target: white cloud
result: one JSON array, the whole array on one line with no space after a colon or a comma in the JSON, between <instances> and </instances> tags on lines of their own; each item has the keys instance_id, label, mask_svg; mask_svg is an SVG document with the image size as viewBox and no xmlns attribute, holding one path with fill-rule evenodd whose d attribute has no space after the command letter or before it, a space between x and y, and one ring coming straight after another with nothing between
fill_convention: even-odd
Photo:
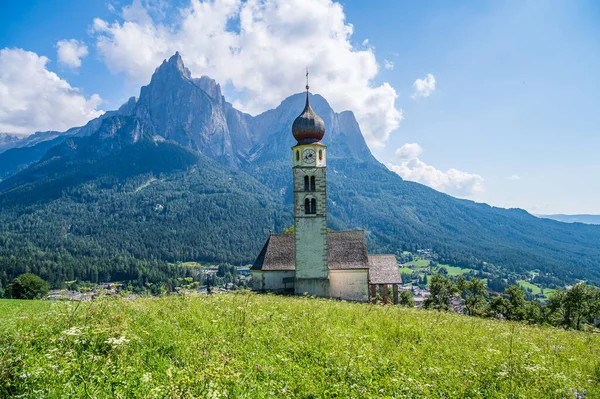
<instances>
[{"instance_id":1,"label":"white cloud","mask_svg":"<svg viewBox=\"0 0 600 399\"><path fill-rule=\"evenodd\" d=\"M394 62L386 59L384 59L384 68L388 70L393 70L394 68Z\"/></svg>"},{"instance_id":2,"label":"white cloud","mask_svg":"<svg viewBox=\"0 0 600 399\"><path fill-rule=\"evenodd\" d=\"M436 81L434 75L429 74L423 79L417 79L413 84L415 91L411 97L411 98L422 97L427 97L436 90Z\"/></svg>"},{"instance_id":3,"label":"white cloud","mask_svg":"<svg viewBox=\"0 0 600 399\"><path fill-rule=\"evenodd\" d=\"M423 149L419 144L415 143L405 143L402 147L398 148L395 152L396 157L402 161L406 161L418 158L421 153L422 153Z\"/></svg>"},{"instance_id":4,"label":"white cloud","mask_svg":"<svg viewBox=\"0 0 600 399\"><path fill-rule=\"evenodd\" d=\"M73 39L69 40L62 40L56 43L58 60L61 65L66 66L72 69L76 69L80 67L82 63L81 59L88 55L88 49L85 43Z\"/></svg>"},{"instance_id":5,"label":"white cloud","mask_svg":"<svg viewBox=\"0 0 600 399\"><path fill-rule=\"evenodd\" d=\"M482 177L478 175L462 171L452 168L444 172L436 168L421 161L418 157L422 152L422 148L416 143L404 145L396 151L396 155L401 162L399 165L387 163L388 169L400 175L403 179L420 183L449 194L461 197L469 197L485 191Z\"/></svg>"},{"instance_id":6,"label":"white cloud","mask_svg":"<svg viewBox=\"0 0 600 399\"><path fill-rule=\"evenodd\" d=\"M520 180L521 178L520 176L516 175L512 175L506 178L509 180Z\"/></svg>"},{"instance_id":7,"label":"white cloud","mask_svg":"<svg viewBox=\"0 0 600 399\"><path fill-rule=\"evenodd\" d=\"M99 96L95 94L87 98L76 88L71 87L68 82L46 69L47 58L22 49L11 49L5 48L0 50L0 128L0 132L22 133L26 134L44 130L65 130L71 127L84 124L89 120L102 114L97 108L101 100Z\"/></svg>"},{"instance_id":8,"label":"white cloud","mask_svg":"<svg viewBox=\"0 0 600 399\"><path fill-rule=\"evenodd\" d=\"M108 22L100 19L94 21L93 29L96 35L96 47L113 73L123 72L133 81L146 84L156 67L178 50L194 76L208 75L222 84L230 83L233 98L227 98L244 111L255 114L276 106L288 95L302 91L304 84L304 67L309 66L311 89L325 97L337 111L352 110L356 115L368 143L373 147L380 147L398 126L403 112L395 106L397 92L388 83L376 84L375 79L379 71L373 48L366 39L360 49L352 45L353 26L346 22L342 6L330 0L251 0L243 2L236 0L217 0L213 2L191 0L187 7L179 10L177 21L172 24L165 23L163 18L152 13L143 14L139 8L149 9L148 4L137 1L123 13L123 21Z\"/></svg>"}]
</instances>

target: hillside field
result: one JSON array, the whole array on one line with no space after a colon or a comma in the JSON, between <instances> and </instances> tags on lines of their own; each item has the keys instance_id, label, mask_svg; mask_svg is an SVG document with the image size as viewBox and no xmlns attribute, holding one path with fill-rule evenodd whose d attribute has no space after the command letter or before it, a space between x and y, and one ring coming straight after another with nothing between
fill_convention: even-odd
<instances>
[{"instance_id":1,"label":"hillside field","mask_svg":"<svg viewBox=\"0 0 600 399\"><path fill-rule=\"evenodd\" d=\"M106 298L84 303L0 300L0 397L39 398L79 397L84 398L348 398L572 398L575 392L586 391L586 398L600 398L600 337L593 334L469 317L451 313L300 297L288 297L241 292L209 296L171 296L159 298L119 299Z\"/></svg>"}]
</instances>

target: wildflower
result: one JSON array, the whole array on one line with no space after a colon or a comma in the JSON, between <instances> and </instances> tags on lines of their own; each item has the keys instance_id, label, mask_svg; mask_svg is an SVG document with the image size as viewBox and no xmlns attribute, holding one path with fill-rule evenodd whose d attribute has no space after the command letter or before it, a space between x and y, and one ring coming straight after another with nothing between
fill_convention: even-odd
<instances>
[{"instance_id":1,"label":"wildflower","mask_svg":"<svg viewBox=\"0 0 600 399\"><path fill-rule=\"evenodd\" d=\"M130 342L129 340L124 337L126 336L122 336L119 338L108 338L106 341L106 343L112 345L110 346L116 347L121 345L126 344Z\"/></svg>"},{"instance_id":2,"label":"wildflower","mask_svg":"<svg viewBox=\"0 0 600 399\"><path fill-rule=\"evenodd\" d=\"M30 374L28 373L24 373L20 375L19 374L19 378L24 379L30 377Z\"/></svg>"},{"instance_id":3,"label":"wildflower","mask_svg":"<svg viewBox=\"0 0 600 399\"><path fill-rule=\"evenodd\" d=\"M72 336L78 336L82 335L82 330L77 327L72 327L68 330L66 330L62 333L65 335Z\"/></svg>"},{"instance_id":4,"label":"wildflower","mask_svg":"<svg viewBox=\"0 0 600 399\"><path fill-rule=\"evenodd\" d=\"M142 379L141 377L142 382L143 382L147 383L152 381L152 376L150 372L143 374Z\"/></svg>"}]
</instances>

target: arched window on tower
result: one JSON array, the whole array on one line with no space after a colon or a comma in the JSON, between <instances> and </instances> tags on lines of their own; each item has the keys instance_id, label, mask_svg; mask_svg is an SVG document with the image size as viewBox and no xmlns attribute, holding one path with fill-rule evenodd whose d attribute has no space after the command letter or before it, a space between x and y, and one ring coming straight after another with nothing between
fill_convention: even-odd
<instances>
[{"instance_id":1,"label":"arched window on tower","mask_svg":"<svg viewBox=\"0 0 600 399\"><path fill-rule=\"evenodd\" d=\"M305 214L316 214L316 199L312 198L313 199L306 198L305 201Z\"/></svg>"},{"instance_id":2,"label":"arched window on tower","mask_svg":"<svg viewBox=\"0 0 600 399\"><path fill-rule=\"evenodd\" d=\"M322 161L323 159L323 151L321 150L319 150L319 161Z\"/></svg>"},{"instance_id":3,"label":"arched window on tower","mask_svg":"<svg viewBox=\"0 0 600 399\"><path fill-rule=\"evenodd\" d=\"M306 192L310 191L309 180L309 176L304 176L304 191Z\"/></svg>"},{"instance_id":4,"label":"arched window on tower","mask_svg":"<svg viewBox=\"0 0 600 399\"><path fill-rule=\"evenodd\" d=\"M316 190L315 177L316 176L311 176L310 179L310 191L314 192Z\"/></svg>"},{"instance_id":5,"label":"arched window on tower","mask_svg":"<svg viewBox=\"0 0 600 399\"><path fill-rule=\"evenodd\" d=\"M300 155L298 149L296 152L296 161L298 162L300 159Z\"/></svg>"}]
</instances>

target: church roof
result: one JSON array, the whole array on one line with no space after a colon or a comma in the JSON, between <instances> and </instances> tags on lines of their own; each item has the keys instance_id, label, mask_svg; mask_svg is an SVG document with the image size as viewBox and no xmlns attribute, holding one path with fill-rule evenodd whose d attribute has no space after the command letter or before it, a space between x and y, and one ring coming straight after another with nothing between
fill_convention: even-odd
<instances>
[{"instance_id":1,"label":"church roof","mask_svg":"<svg viewBox=\"0 0 600 399\"><path fill-rule=\"evenodd\" d=\"M329 232L327 236L328 244L328 268L332 270L359 269L368 269L368 259L365 235L364 231L360 230L353 231Z\"/></svg>"},{"instance_id":2,"label":"church roof","mask_svg":"<svg viewBox=\"0 0 600 399\"><path fill-rule=\"evenodd\" d=\"M271 234L268 239L250 270L281 271L295 270L295 249L294 234Z\"/></svg>"},{"instance_id":3,"label":"church roof","mask_svg":"<svg viewBox=\"0 0 600 399\"><path fill-rule=\"evenodd\" d=\"M402 281L395 255L368 255L369 265L369 284L401 284Z\"/></svg>"},{"instance_id":4,"label":"church roof","mask_svg":"<svg viewBox=\"0 0 600 399\"><path fill-rule=\"evenodd\" d=\"M324 137L325 131L325 125L323 120L315 113L310 105L309 98L308 87L307 85L306 102L305 107L301 114L294 120L292 127L292 132L294 137L298 142L300 144L306 144L318 142Z\"/></svg>"},{"instance_id":5,"label":"church roof","mask_svg":"<svg viewBox=\"0 0 600 399\"><path fill-rule=\"evenodd\" d=\"M369 269L369 279L371 284L390 284L401 283L401 278L398 268L395 255L368 255L364 230L351 231L329 232L327 236L328 242L328 268L334 270ZM250 270L277 271L295 271L295 243L293 234L272 234L268 239Z\"/></svg>"},{"instance_id":6,"label":"church roof","mask_svg":"<svg viewBox=\"0 0 600 399\"><path fill-rule=\"evenodd\" d=\"M358 269L368 269L369 265L364 230L351 231L329 232L327 236L328 244L328 261L329 269L335 270ZM250 270L280 271L295 270L295 243L293 234L271 234Z\"/></svg>"}]
</instances>

